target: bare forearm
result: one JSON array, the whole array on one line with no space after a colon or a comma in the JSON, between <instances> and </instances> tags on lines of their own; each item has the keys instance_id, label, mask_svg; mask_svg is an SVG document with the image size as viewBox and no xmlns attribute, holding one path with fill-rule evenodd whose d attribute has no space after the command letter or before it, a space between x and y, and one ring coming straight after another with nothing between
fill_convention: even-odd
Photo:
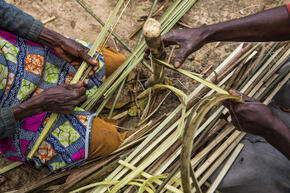
<instances>
[{"instance_id":1,"label":"bare forearm","mask_svg":"<svg viewBox=\"0 0 290 193\"><path fill-rule=\"evenodd\" d=\"M244 41L248 42L255 41L277 41L290 40L290 21L287 7L285 6L272 9L253 15L239 19L233 20L226 22L221 23L202 27L206 38L206 42L223 41Z\"/></svg>"},{"instance_id":2,"label":"bare forearm","mask_svg":"<svg viewBox=\"0 0 290 193\"><path fill-rule=\"evenodd\" d=\"M277 118L278 119L273 120L273 123L270 129L273 131L265 136L264 136L266 140L278 150L282 153L290 160L290 128L285 125L282 121Z\"/></svg>"}]
</instances>

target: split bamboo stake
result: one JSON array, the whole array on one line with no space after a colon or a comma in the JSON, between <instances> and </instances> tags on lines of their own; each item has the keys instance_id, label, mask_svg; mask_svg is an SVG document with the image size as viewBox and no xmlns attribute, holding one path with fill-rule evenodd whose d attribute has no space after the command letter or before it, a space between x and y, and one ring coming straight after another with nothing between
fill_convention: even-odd
<instances>
[{"instance_id":1,"label":"split bamboo stake","mask_svg":"<svg viewBox=\"0 0 290 193\"><path fill-rule=\"evenodd\" d=\"M155 19L149 18L145 23L143 27L143 31L146 43L153 57L161 60L165 59L166 55L165 49L162 41L161 40L161 24L157 21ZM164 79L164 68L154 62L153 63L153 80L149 81L147 86L153 85L159 83L163 83Z\"/></svg>"}]
</instances>

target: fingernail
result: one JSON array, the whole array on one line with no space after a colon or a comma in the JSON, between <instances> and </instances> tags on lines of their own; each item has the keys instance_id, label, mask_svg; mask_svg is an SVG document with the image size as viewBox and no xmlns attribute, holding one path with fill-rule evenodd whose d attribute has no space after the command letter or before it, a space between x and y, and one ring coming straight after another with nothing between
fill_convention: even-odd
<instances>
[{"instance_id":1,"label":"fingernail","mask_svg":"<svg viewBox=\"0 0 290 193\"><path fill-rule=\"evenodd\" d=\"M175 68L179 68L180 67L180 63L179 62L175 62L174 66Z\"/></svg>"},{"instance_id":2,"label":"fingernail","mask_svg":"<svg viewBox=\"0 0 290 193\"><path fill-rule=\"evenodd\" d=\"M89 79L85 79L84 82L85 85L87 85L89 81Z\"/></svg>"}]
</instances>

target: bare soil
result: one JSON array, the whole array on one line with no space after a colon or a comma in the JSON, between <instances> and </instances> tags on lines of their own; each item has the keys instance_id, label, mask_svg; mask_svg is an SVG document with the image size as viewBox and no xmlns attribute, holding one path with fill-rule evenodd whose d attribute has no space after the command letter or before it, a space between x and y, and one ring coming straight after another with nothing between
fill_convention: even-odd
<instances>
[{"instance_id":1,"label":"bare soil","mask_svg":"<svg viewBox=\"0 0 290 193\"><path fill-rule=\"evenodd\" d=\"M47 24L46 27L55 31L68 37L73 37L84 40L88 42L93 42L97 36L101 29L101 25L92 17L74 0L7 0L7 2L12 4L42 21L56 15L57 19ZM228 20L242 17L251 14L256 13L261 5L264 4L266 9L273 7L277 4L277 0L218 0L198 0L191 10L182 18L182 22L190 26L195 27L212 24ZM200 73L206 68L211 65L214 67L221 63L231 52L238 43L227 42L218 44L214 43L205 46L201 49L190 56L182 68ZM133 0L129 5L121 19L115 31L131 48L134 48L138 38L137 36L130 41L127 36L141 24L138 20L143 16L146 16L152 4L153 0ZM12 190L41 178L49 173L47 169L37 170L24 165L3 175L9 179L0 186L0 192L4 192L8 190ZM118 0L85 0L86 4L93 9L95 14L105 22ZM181 89L187 94L193 90L193 83L188 79L176 73L171 72L167 72L168 79L175 84L175 86ZM178 99L171 95L160 110L161 113L167 112L179 104ZM118 43L115 44L111 39L107 44L117 49L126 56L130 54ZM143 66L139 65L137 68L145 77L149 74ZM0 160L0 167L4 167L10 162L2 158ZM182 27L179 25L175 25L176 28ZM128 121L126 125L131 125ZM160 1L159 5L164 2Z\"/></svg>"}]
</instances>

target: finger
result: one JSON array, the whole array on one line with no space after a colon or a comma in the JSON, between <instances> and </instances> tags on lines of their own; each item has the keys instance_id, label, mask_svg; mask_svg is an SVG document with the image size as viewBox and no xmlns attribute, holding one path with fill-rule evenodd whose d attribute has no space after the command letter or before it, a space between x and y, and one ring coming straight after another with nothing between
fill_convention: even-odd
<instances>
[{"instance_id":1,"label":"finger","mask_svg":"<svg viewBox=\"0 0 290 193\"><path fill-rule=\"evenodd\" d=\"M174 66L175 68L179 68L184 62L188 55L188 53L184 50L186 49L181 49L175 59Z\"/></svg>"},{"instance_id":2,"label":"finger","mask_svg":"<svg viewBox=\"0 0 290 193\"><path fill-rule=\"evenodd\" d=\"M237 96L242 96L242 98L243 98L245 102L259 102L257 100L244 94L239 92L235 90L231 90L228 92L232 95Z\"/></svg>"},{"instance_id":3,"label":"finger","mask_svg":"<svg viewBox=\"0 0 290 193\"><path fill-rule=\"evenodd\" d=\"M81 55L81 56L88 64L93 65L93 66L98 65L97 59L96 61L93 57L92 57L87 54L87 52L83 51Z\"/></svg>"},{"instance_id":4,"label":"finger","mask_svg":"<svg viewBox=\"0 0 290 193\"><path fill-rule=\"evenodd\" d=\"M84 86L80 88L78 89L74 89L77 90L79 96L81 96L85 95L86 91L86 88L84 87L86 85L82 85Z\"/></svg>"},{"instance_id":5,"label":"finger","mask_svg":"<svg viewBox=\"0 0 290 193\"><path fill-rule=\"evenodd\" d=\"M84 81L79 81L78 83L70 85L71 87L71 88L75 89L80 88L85 86Z\"/></svg>"},{"instance_id":6,"label":"finger","mask_svg":"<svg viewBox=\"0 0 290 193\"><path fill-rule=\"evenodd\" d=\"M84 82L84 86L87 86L89 82L89 79L85 79Z\"/></svg>"},{"instance_id":7,"label":"finger","mask_svg":"<svg viewBox=\"0 0 290 193\"><path fill-rule=\"evenodd\" d=\"M84 95L83 96L79 98L76 102L76 106L78 106L84 102L85 100L86 102L87 97L88 96Z\"/></svg>"},{"instance_id":8,"label":"finger","mask_svg":"<svg viewBox=\"0 0 290 193\"><path fill-rule=\"evenodd\" d=\"M98 70L99 69L99 65L96 65L93 69L94 72Z\"/></svg>"},{"instance_id":9,"label":"finger","mask_svg":"<svg viewBox=\"0 0 290 193\"><path fill-rule=\"evenodd\" d=\"M94 75L94 71L90 71L89 74L90 77Z\"/></svg>"},{"instance_id":10,"label":"finger","mask_svg":"<svg viewBox=\"0 0 290 193\"><path fill-rule=\"evenodd\" d=\"M238 96L242 96L241 93L237 92L239 91L233 90L229 90L229 92L231 95Z\"/></svg>"}]
</instances>

